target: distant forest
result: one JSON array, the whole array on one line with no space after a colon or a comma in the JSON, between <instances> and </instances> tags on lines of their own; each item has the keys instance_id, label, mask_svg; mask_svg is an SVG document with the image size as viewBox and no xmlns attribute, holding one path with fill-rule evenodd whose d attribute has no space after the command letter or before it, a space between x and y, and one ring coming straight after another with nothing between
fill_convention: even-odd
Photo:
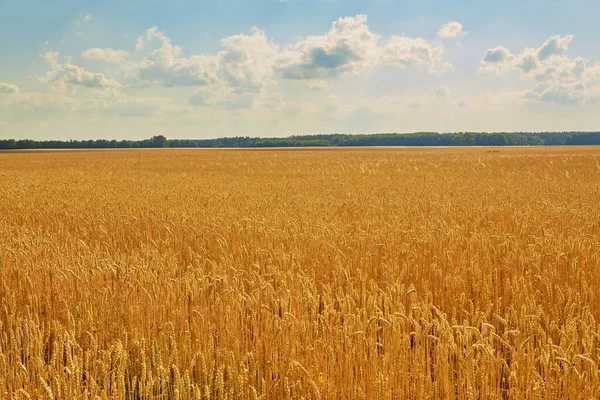
<instances>
[{"instance_id":1,"label":"distant forest","mask_svg":"<svg viewBox=\"0 0 600 400\"><path fill-rule=\"evenodd\" d=\"M282 147L369 146L518 146L541 145L600 145L600 132L553 132L531 133L522 132L508 133L482 133L470 132L448 133L421 132L408 134L389 133L371 134L331 134L292 136L284 138L237 137L193 140L187 139L168 139L160 134L149 139L135 141L127 140L73 140L65 141L51 140L45 141L25 140L0 140L0 149L75 149L98 148L160 148L164 147L183 148L237 148Z\"/></svg>"}]
</instances>

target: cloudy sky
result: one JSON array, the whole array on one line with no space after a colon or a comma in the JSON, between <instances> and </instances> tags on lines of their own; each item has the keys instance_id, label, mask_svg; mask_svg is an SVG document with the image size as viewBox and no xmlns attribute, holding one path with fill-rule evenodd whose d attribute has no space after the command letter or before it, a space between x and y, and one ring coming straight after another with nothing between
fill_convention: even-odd
<instances>
[{"instance_id":1,"label":"cloudy sky","mask_svg":"<svg viewBox=\"0 0 600 400\"><path fill-rule=\"evenodd\" d=\"M69 0L0 0L0 138L65 139L141 139L160 133L170 138L206 138L228 136L286 136L294 134L348 132L483 131L600 130L600 24L596 23L600 8L598 0L395 0L151 0L101 1Z\"/></svg>"}]
</instances>

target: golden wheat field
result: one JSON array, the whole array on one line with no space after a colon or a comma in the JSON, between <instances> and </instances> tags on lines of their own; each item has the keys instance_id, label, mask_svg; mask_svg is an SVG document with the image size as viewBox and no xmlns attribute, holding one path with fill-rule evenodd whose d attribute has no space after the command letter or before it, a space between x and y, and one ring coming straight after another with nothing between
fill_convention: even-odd
<instances>
[{"instance_id":1,"label":"golden wheat field","mask_svg":"<svg viewBox=\"0 0 600 400\"><path fill-rule=\"evenodd\" d=\"M600 399L600 148L562 148L483 148L268 150L172 150L72 151L0 153L0 399L148 399Z\"/></svg>"}]
</instances>

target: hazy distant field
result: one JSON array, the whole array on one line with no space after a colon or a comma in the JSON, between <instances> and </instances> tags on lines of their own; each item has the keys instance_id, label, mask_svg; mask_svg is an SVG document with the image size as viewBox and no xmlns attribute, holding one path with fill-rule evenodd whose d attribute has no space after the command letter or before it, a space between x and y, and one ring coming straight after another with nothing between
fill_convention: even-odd
<instances>
[{"instance_id":1,"label":"hazy distant field","mask_svg":"<svg viewBox=\"0 0 600 400\"><path fill-rule=\"evenodd\" d=\"M0 153L0 399L49 398L123 398L336 399L340 398L449 399L600 398L600 148L538 148L344 149L326 150L145 150Z\"/></svg>"}]
</instances>

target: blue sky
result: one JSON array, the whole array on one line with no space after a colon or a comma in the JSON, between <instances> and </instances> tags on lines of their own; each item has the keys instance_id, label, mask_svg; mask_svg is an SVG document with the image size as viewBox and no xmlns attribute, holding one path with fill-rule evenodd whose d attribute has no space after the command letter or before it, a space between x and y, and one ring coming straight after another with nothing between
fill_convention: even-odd
<instances>
[{"instance_id":1,"label":"blue sky","mask_svg":"<svg viewBox=\"0 0 600 400\"><path fill-rule=\"evenodd\" d=\"M285 136L293 134L341 132L345 133L479 130L494 131L597 130L600 93L600 27L596 22L600 9L598 1L452 1L448 0L402 1L315 0L203 1L72 1L0 0L0 138L67 139L112 138L142 139L158 133L171 138L199 138L229 136Z\"/></svg>"}]
</instances>

